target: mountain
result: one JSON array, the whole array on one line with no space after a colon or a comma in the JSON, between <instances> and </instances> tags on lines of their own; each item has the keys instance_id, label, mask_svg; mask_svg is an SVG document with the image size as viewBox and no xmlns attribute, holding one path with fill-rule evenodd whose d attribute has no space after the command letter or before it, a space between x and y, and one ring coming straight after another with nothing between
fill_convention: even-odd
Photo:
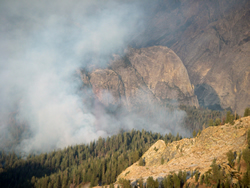
<instances>
[{"instance_id":1,"label":"mountain","mask_svg":"<svg viewBox=\"0 0 250 188\"><path fill-rule=\"evenodd\" d=\"M250 105L250 45L250 1L246 0L229 0L208 1L186 0L162 0L152 5L145 6L148 16L145 22L146 29L135 37L133 46L140 48L155 45L167 46L177 54L183 62L187 70L191 83L195 88L195 94L197 95L200 105L206 107L219 110L229 108L236 110L239 114L243 114L243 110Z\"/></svg>"},{"instance_id":2,"label":"mountain","mask_svg":"<svg viewBox=\"0 0 250 188\"><path fill-rule=\"evenodd\" d=\"M235 121L234 125L229 124L213 127L209 127L204 130L194 138L186 138L179 141L175 141L166 145L164 141L160 140L150 147L148 151L141 157L145 162L145 166L140 166L138 161L122 172L117 178L117 180L122 179L128 179L132 183L142 178L144 181L151 176L155 179L163 178L170 174L177 173L180 171L186 171L189 175L193 172L198 171L201 175L211 171L211 164L215 158L216 162L220 167L222 171L224 170L226 174L231 173L232 175L232 182L237 184L238 176L242 175L241 171L237 171L235 167L239 166L240 157L247 144L247 133L250 127L250 117L248 116ZM234 154L234 162L238 161L236 166L230 166L228 163L227 153L231 150ZM246 170L245 168L246 164L242 165L242 171ZM191 179L187 181L192 181Z\"/></svg>"},{"instance_id":3,"label":"mountain","mask_svg":"<svg viewBox=\"0 0 250 188\"><path fill-rule=\"evenodd\" d=\"M194 93L194 88L191 83L186 69L181 60L171 49L163 46L155 46L146 48L136 49L131 48L127 50L125 56L114 55L114 59L106 69L95 69L90 72L82 71L81 76L83 83L89 87L91 87L96 97L106 106L115 104L117 105L121 104L126 106L131 109L146 103L151 103L160 102L164 104L171 103L174 101L178 101L182 104L194 106L198 107L199 106L197 98Z\"/></svg>"}]
</instances>

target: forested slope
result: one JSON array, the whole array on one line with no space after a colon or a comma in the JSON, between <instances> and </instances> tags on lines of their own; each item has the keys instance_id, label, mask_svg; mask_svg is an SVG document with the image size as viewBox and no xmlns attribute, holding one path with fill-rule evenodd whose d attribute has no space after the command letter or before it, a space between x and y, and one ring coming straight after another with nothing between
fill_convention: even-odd
<instances>
[{"instance_id":1,"label":"forested slope","mask_svg":"<svg viewBox=\"0 0 250 188\"><path fill-rule=\"evenodd\" d=\"M107 185L115 182L118 175L124 170L135 162L139 160L142 155L157 141L161 139L168 143L182 139L182 137L178 134L175 136L170 133L165 135L149 132L144 130L140 131L132 129L129 133L121 129L119 134L106 138L101 138L88 144L83 144L74 146L70 146L66 148L57 150L49 153L42 153L38 155L30 154L25 157L17 153L0 151L0 187L72 187L90 182L91 186L100 185ZM184 121L183 127L187 130L194 130L193 137L202 127L214 126L218 126L218 119L220 124L231 122L239 117L227 112L226 117L222 118L224 113L203 109L199 109L192 107L181 106L180 108L186 111L187 115ZM245 111L245 116L250 115L250 110L248 107Z\"/></svg>"},{"instance_id":2,"label":"forested slope","mask_svg":"<svg viewBox=\"0 0 250 188\"><path fill-rule=\"evenodd\" d=\"M121 131L121 133L113 136L106 139L100 138L96 141L86 144L66 147L67 148L49 153L43 153L39 155L31 155L27 156L27 159L23 159L14 153L5 154L4 152L1 152L0 157L0 187L51 187L67 187L91 182L91 185L108 184L115 182L118 174L138 160L149 147L159 139L163 139L167 142L171 142L175 140L181 140L181 135L174 136L170 133L163 136L159 133L148 132L144 130L140 131L133 130L129 132L125 132Z\"/></svg>"}]
</instances>

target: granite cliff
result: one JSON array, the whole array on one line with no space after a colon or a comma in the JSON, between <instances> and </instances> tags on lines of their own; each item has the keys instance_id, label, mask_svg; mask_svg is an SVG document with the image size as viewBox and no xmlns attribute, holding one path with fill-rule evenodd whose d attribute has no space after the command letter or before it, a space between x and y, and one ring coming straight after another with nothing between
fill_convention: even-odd
<instances>
[{"instance_id":1,"label":"granite cliff","mask_svg":"<svg viewBox=\"0 0 250 188\"><path fill-rule=\"evenodd\" d=\"M194 106L199 106L197 98L194 93L194 88L191 84L187 71L180 58L169 48L161 46L154 46L146 48L137 49L129 48L124 56L120 57L119 55L115 55L108 68L104 69L95 69L90 72L81 71L81 77L84 85L91 87L97 99L106 106L111 105L125 105L129 109L137 107L144 103L154 103L158 101L162 104L172 103L177 101L182 104Z\"/></svg>"},{"instance_id":2,"label":"granite cliff","mask_svg":"<svg viewBox=\"0 0 250 188\"><path fill-rule=\"evenodd\" d=\"M247 0L229 0L231 1L223 0L214 1L180 0L176 1L168 0L163 0L153 4L149 2L149 6L144 5L148 15L146 22L146 28L144 32L135 37L133 45L139 48L155 45L159 45L166 46L173 50L180 58L187 69L191 83L195 86L195 94L197 95L200 105L213 109L222 109L230 108L237 111L238 113L243 114L243 110L250 105L250 33L250 2Z\"/></svg>"}]
</instances>

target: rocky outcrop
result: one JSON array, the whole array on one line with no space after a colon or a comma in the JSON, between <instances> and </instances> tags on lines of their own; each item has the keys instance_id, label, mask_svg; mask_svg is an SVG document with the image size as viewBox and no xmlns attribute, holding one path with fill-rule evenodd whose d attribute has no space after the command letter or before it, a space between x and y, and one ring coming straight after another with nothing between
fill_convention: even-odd
<instances>
[{"instance_id":1,"label":"rocky outcrop","mask_svg":"<svg viewBox=\"0 0 250 188\"><path fill-rule=\"evenodd\" d=\"M250 105L250 25L250 2L247 0L234 1L236 0L201 1L193 0L186 1L182 0L178 1L164 0L152 6L147 8L148 19L145 31L136 37L134 45L139 48L155 45L169 46L181 59L186 67L192 84L196 87L196 94L198 97L200 105L214 109L229 108L243 114L244 109Z\"/></svg>"},{"instance_id":2,"label":"rocky outcrop","mask_svg":"<svg viewBox=\"0 0 250 188\"><path fill-rule=\"evenodd\" d=\"M189 173L192 171L198 171L203 174L211 169L212 162L216 157L216 163L228 173L229 172L234 173L234 183L237 182L236 178L242 173L237 171L234 168L229 166L226 153L230 150L236 153L238 158L239 155L247 145L246 135L250 127L250 117L248 116L235 121L235 125L227 124L216 127L209 127L202 131L197 137L188 139L186 138L179 141L175 141L166 145L164 141L160 140L150 147L150 148L142 157L145 162L145 166L139 166L139 160L122 172L117 178L118 181L121 178L129 179L133 182L141 178L145 181L150 175L155 179L162 178L170 174L177 173L181 170ZM164 164L162 164L162 159L164 159Z\"/></svg>"},{"instance_id":3,"label":"rocky outcrop","mask_svg":"<svg viewBox=\"0 0 250 188\"><path fill-rule=\"evenodd\" d=\"M121 104L127 106L129 109L137 107L144 103L152 103L159 102L165 104L172 101L178 101L182 104L198 106L198 102L197 98L194 94L194 89L190 82L187 71L179 57L169 48L160 46L140 49L129 49L124 57L115 56L115 58L110 64L109 68L105 69L96 69L89 73L82 72L81 77L84 84L85 85L92 87L94 93L98 100L107 106L110 104Z\"/></svg>"},{"instance_id":4,"label":"rocky outcrop","mask_svg":"<svg viewBox=\"0 0 250 188\"><path fill-rule=\"evenodd\" d=\"M122 96L124 95L124 87L119 75L112 70L108 69L98 69L96 70L90 74L90 80L89 80L92 86L93 91L95 95L102 103L106 105L111 104L115 104L120 103L121 97Z\"/></svg>"},{"instance_id":5,"label":"rocky outcrop","mask_svg":"<svg viewBox=\"0 0 250 188\"><path fill-rule=\"evenodd\" d=\"M152 92L147 86L145 83L143 78L132 65L127 56L123 58L117 56L113 62L111 63L110 68L118 74L123 83L124 89L124 94L122 97L123 105L127 106L129 109L138 107L139 106L144 103L153 103L157 101L157 100Z\"/></svg>"},{"instance_id":6,"label":"rocky outcrop","mask_svg":"<svg viewBox=\"0 0 250 188\"><path fill-rule=\"evenodd\" d=\"M190 83L189 77L186 69L181 60L171 49L161 46L153 47L138 49L131 49L129 52L128 58L133 66L142 77L145 83L155 96L163 101L169 99L173 100L173 99L177 100L182 104L198 106L197 99L194 93L194 89Z\"/></svg>"}]
</instances>

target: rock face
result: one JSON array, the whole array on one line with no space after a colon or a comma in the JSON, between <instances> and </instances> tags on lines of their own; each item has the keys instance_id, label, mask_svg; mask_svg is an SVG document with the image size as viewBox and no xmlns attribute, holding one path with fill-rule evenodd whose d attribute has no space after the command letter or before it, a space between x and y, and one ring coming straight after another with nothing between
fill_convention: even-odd
<instances>
[{"instance_id":1,"label":"rock face","mask_svg":"<svg viewBox=\"0 0 250 188\"><path fill-rule=\"evenodd\" d=\"M170 48L180 57L187 69L191 82L195 87L195 93L198 97L200 105L214 109L229 108L243 114L244 109L250 105L250 18L250 1L246 0L237 1L233 0L228 1L224 0L213 1L181 0L177 1L163 0L156 4L151 8L147 7L148 15L146 31L135 38L135 46L139 48L155 45L162 45Z\"/></svg>"},{"instance_id":2,"label":"rock face","mask_svg":"<svg viewBox=\"0 0 250 188\"><path fill-rule=\"evenodd\" d=\"M111 103L112 104L119 103L122 95L124 94L124 87L122 82L117 73L111 70L107 69L103 69L103 70L98 69L96 70L90 74L90 82L92 86L93 91L96 96L103 104L107 105Z\"/></svg>"},{"instance_id":3,"label":"rock face","mask_svg":"<svg viewBox=\"0 0 250 188\"><path fill-rule=\"evenodd\" d=\"M122 178L128 179L132 182L141 178L145 181L150 175L155 179L164 177L174 172L176 173L180 170L188 172L198 170L202 174L211 169L211 164L214 158L216 158L216 163L220 165L227 172L234 172L236 178L240 173L228 165L228 161L226 153L230 150L237 153L238 156L247 145L246 134L250 127L250 117L248 116L236 121L234 125L227 124L216 127L209 127L202 131L201 134L194 138L188 139L182 139L182 140L173 142L167 145L161 140L157 141L142 157L145 162L145 166L139 166L139 161L135 163L122 172L117 179ZM162 157L164 160L164 164L161 164Z\"/></svg>"},{"instance_id":4,"label":"rock face","mask_svg":"<svg viewBox=\"0 0 250 188\"><path fill-rule=\"evenodd\" d=\"M113 104L120 104L125 105L129 108L133 108L143 103L152 103L159 101L165 104L174 100L187 105L198 106L198 102L197 98L194 94L194 89L191 85L187 71L179 57L169 48L160 46L138 49L129 49L124 58L117 56L107 69L97 69L87 74L83 72L81 76L84 84L92 87L94 93L101 102L106 105Z\"/></svg>"},{"instance_id":5,"label":"rock face","mask_svg":"<svg viewBox=\"0 0 250 188\"><path fill-rule=\"evenodd\" d=\"M189 79L187 71L185 67L179 57L171 50L167 48L162 46L155 47L145 48L135 50L135 49L130 50L128 57L132 65L142 77L144 81L147 86L152 92L158 98L162 100L170 99L174 99L178 100L182 103L185 104L198 106L196 97L194 95L194 91Z\"/></svg>"}]
</instances>

